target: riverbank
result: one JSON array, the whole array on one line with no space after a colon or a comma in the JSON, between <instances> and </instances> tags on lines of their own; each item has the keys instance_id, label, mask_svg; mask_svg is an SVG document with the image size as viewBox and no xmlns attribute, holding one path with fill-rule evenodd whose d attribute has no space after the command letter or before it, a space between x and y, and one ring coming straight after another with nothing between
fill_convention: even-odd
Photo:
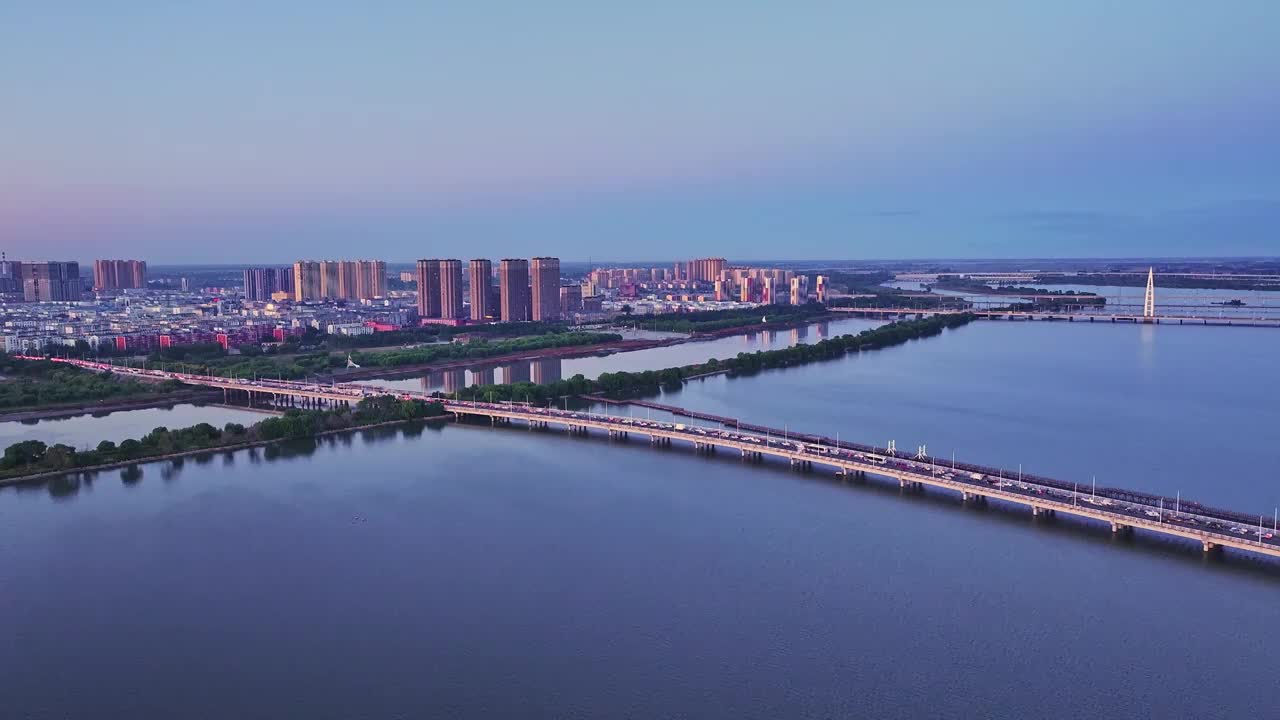
<instances>
[{"instance_id":1,"label":"riverbank","mask_svg":"<svg viewBox=\"0 0 1280 720\"><path fill-rule=\"evenodd\" d=\"M141 396L131 399L107 400L96 402L78 402L0 412L0 422L35 420L73 417L81 415L165 407L187 403L210 403L216 399L222 399L222 393L216 390L202 389L192 389L155 396Z\"/></svg>"},{"instance_id":2,"label":"riverbank","mask_svg":"<svg viewBox=\"0 0 1280 720\"><path fill-rule=\"evenodd\" d=\"M68 469L51 470L20 476L0 478L0 488L19 485L37 484L59 477L84 473L95 473L213 453L233 452L276 444L291 440L306 439L294 437L280 437L269 439L259 439L231 445L189 449L166 454ZM446 416L424 419L418 418L390 420L338 429L320 431L306 437L317 438L351 432L401 425L413 422L434 421L447 422Z\"/></svg>"},{"instance_id":3,"label":"riverbank","mask_svg":"<svg viewBox=\"0 0 1280 720\"><path fill-rule=\"evenodd\" d=\"M320 382L345 382L360 380L413 376L428 372L491 365L548 358L565 358L601 356L686 342L687 338L639 340L622 340L592 345L552 348L546 350L517 352L480 358L462 358L441 362L432 362L394 367L375 367L341 370L321 377Z\"/></svg>"},{"instance_id":4,"label":"riverbank","mask_svg":"<svg viewBox=\"0 0 1280 720\"><path fill-rule=\"evenodd\" d=\"M206 422L179 429L158 426L139 439L126 439L119 444L105 439L89 451L62 444L51 445L36 439L19 441L5 448L0 461L0 475L7 481L21 482L42 477L86 470L126 466L159 458L249 446L257 442L314 437L330 431L357 429L391 421L420 420L446 416L441 403L418 400L401 400L388 395L361 399L353 408L343 405L328 409L307 411L289 410L277 417L269 417L248 426L231 421L220 429Z\"/></svg>"},{"instance_id":5,"label":"riverbank","mask_svg":"<svg viewBox=\"0 0 1280 720\"><path fill-rule=\"evenodd\" d=\"M737 354L723 359L713 358L703 362L637 372L607 372L592 380L580 375L541 384L529 383L472 385L451 393L457 399L501 401L523 398L527 401L547 402L552 399L568 396L603 394L614 398L635 397L680 388L690 379L724 374L730 376L748 375L772 368L792 367L836 359L847 354L881 349L940 334L945 330L958 328L976 319L971 313L957 313L892 323L853 334L842 335L807 344L780 349Z\"/></svg>"},{"instance_id":6,"label":"riverbank","mask_svg":"<svg viewBox=\"0 0 1280 720\"><path fill-rule=\"evenodd\" d=\"M322 382L401 378L446 370L498 365L515 362L554 358L567 359L587 357L603 357L617 353L637 351L706 341L761 332L787 330L812 324L847 319L842 313L827 313L816 318L774 323L756 323L750 325L699 332L680 337L622 340L592 345L550 349L546 351L515 353L484 358L473 358L389 368L365 368L342 370L320 378Z\"/></svg>"}]
</instances>

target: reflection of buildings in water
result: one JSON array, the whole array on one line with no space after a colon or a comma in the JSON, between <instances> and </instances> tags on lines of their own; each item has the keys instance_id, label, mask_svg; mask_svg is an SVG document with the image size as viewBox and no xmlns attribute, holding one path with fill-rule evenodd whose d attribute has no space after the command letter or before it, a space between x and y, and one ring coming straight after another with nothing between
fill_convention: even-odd
<instances>
[{"instance_id":1,"label":"reflection of buildings in water","mask_svg":"<svg viewBox=\"0 0 1280 720\"><path fill-rule=\"evenodd\" d=\"M429 372L421 379L423 391L428 393L440 389L443 384L443 374L438 371Z\"/></svg>"},{"instance_id":2,"label":"reflection of buildings in water","mask_svg":"<svg viewBox=\"0 0 1280 720\"><path fill-rule=\"evenodd\" d=\"M558 381L562 378L562 360L558 357L551 357L547 358L542 358L532 361L531 365L532 377L532 382L538 384L543 384Z\"/></svg>"},{"instance_id":3,"label":"reflection of buildings in water","mask_svg":"<svg viewBox=\"0 0 1280 720\"><path fill-rule=\"evenodd\" d=\"M766 332L767 347L772 347L776 344L777 340L777 330L771 330Z\"/></svg>"},{"instance_id":4,"label":"reflection of buildings in water","mask_svg":"<svg viewBox=\"0 0 1280 720\"><path fill-rule=\"evenodd\" d=\"M807 326L799 326L792 329L791 336L791 344L794 345L800 344L802 340L807 339L808 330Z\"/></svg>"},{"instance_id":5,"label":"reflection of buildings in water","mask_svg":"<svg viewBox=\"0 0 1280 720\"><path fill-rule=\"evenodd\" d=\"M442 371L442 388L444 393L449 394L455 393L465 388L466 382L466 373L464 368L457 368Z\"/></svg>"},{"instance_id":6,"label":"reflection of buildings in water","mask_svg":"<svg viewBox=\"0 0 1280 720\"><path fill-rule=\"evenodd\" d=\"M520 382L529 382L530 378L530 363L526 362L517 362L503 366L504 384L514 384Z\"/></svg>"},{"instance_id":7,"label":"reflection of buildings in water","mask_svg":"<svg viewBox=\"0 0 1280 720\"><path fill-rule=\"evenodd\" d=\"M827 322L823 322L816 325L816 334L819 339L826 339L829 335L829 325Z\"/></svg>"},{"instance_id":8,"label":"reflection of buildings in water","mask_svg":"<svg viewBox=\"0 0 1280 720\"><path fill-rule=\"evenodd\" d=\"M474 385L491 385L495 384L494 373L494 366L484 367L471 370L471 383Z\"/></svg>"}]
</instances>

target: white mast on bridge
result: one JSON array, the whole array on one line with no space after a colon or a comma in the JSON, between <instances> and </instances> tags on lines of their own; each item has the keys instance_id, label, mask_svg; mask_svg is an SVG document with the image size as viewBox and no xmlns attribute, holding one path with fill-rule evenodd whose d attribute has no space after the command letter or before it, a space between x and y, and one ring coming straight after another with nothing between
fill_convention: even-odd
<instances>
[{"instance_id":1,"label":"white mast on bridge","mask_svg":"<svg viewBox=\"0 0 1280 720\"><path fill-rule=\"evenodd\" d=\"M1144 301L1143 317L1146 319L1151 319L1155 317L1154 273L1153 267L1150 267L1149 272Z\"/></svg>"}]
</instances>

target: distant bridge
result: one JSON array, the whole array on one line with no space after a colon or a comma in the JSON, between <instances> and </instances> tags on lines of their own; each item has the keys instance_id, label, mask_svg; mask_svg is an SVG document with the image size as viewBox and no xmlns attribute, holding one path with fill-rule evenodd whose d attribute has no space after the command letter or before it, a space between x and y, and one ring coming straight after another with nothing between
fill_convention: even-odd
<instances>
[{"instance_id":1,"label":"distant bridge","mask_svg":"<svg viewBox=\"0 0 1280 720\"><path fill-rule=\"evenodd\" d=\"M1140 304L1134 294L1096 293L1059 293L1031 287L1025 291L1002 288L978 289L974 291L941 289L931 292L907 293L908 297L938 300L938 306L930 309L866 307L858 309L856 297L853 308L831 308L838 311L872 316L931 315L967 311L986 319L1022 320L1139 322L1157 324L1246 326L1251 327L1280 327L1280 300L1275 296L1246 291L1247 295L1208 295L1184 292L1164 295L1157 311L1154 269L1149 269L1145 290ZM981 282L1010 283L1035 281L1032 273L969 273L964 278ZM937 279L937 274L903 274L897 278L927 282ZM1264 278L1271 276L1246 276Z\"/></svg>"},{"instance_id":2,"label":"distant bridge","mask_svg":"<svg viewBox=\"0 0 1280 720\"><path fill-rule=\"evenodd\" d=\"M883 308L831 307L831 311L867 317L900 318L969 313L984 319L1018 321L1052 321L1098 323L1123 323L1179 325L1259 327L1280 327L1280 317L1258 317L1183 315L1159 315L1147 316L1131 313L1105 314L1074 309L1050 310L1021 310L972 308L968 309L950 307L926 309L900 307L896 308Z\"/></svg>"},{"instance_id":3,"label":"distant bridge","mask_svg":"<svg viewBox=\"0 0 1280 720\"><path fill-rule=\"evenodd\" d=\"M652 445L690 444L698 453L739 452L743 460L760 461L767 457L785 460L793 467L827 466L846 478L880 477L898 481L902 488L920 490L929 487L960 493L964 501L980 503L996 500L1030 508L1035 516L1063 513L1109 524L1114 533L1130 533L1136 529L1197 541L1206 552L1228 547L1280 559L1280 512L1273 514L1272 528L1265 528L1265 518L1120 488L1092 488L1083 493L1076 484L1007 470L933 458L921 446L913 456L899 455L892 441L880 448L740 422L730 418L719 418L720 428L689 426L679 423L509 403L487 403L434 397L426 393L348 384L321 385L303 382L194 375L77 360L53 359L58 362L137 377L174 380L236 392L322 405L348 404L370 397L387 396L440 402L457 420L466 417L486 419L493 425L519 422L531 429L558 426L573 434L606 433L610 438L627 439L632 434L648 437Z\"/></svg>"}]
</instances>

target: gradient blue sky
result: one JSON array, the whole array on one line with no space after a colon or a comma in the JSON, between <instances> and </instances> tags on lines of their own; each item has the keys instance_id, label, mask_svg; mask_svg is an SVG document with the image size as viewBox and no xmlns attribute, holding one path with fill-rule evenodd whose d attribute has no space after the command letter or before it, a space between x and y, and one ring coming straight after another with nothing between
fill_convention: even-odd
<instances>
[{"instance_id":1,"label":"gradient blue sky","mask_svg":"<svg viewBox=\"0 0 1280 720\"><path fill-rule=\"evenodd\" d=\"M281 262L304 256L457 257L556 254L568 259L620 259L717 254L736 259L1280 254L1280 2L1273 0L858 2L703 1L213 2L4 0L0 5L0 247L12 257L138 256L162 262Z\"/></svg>"}]
</instances>

